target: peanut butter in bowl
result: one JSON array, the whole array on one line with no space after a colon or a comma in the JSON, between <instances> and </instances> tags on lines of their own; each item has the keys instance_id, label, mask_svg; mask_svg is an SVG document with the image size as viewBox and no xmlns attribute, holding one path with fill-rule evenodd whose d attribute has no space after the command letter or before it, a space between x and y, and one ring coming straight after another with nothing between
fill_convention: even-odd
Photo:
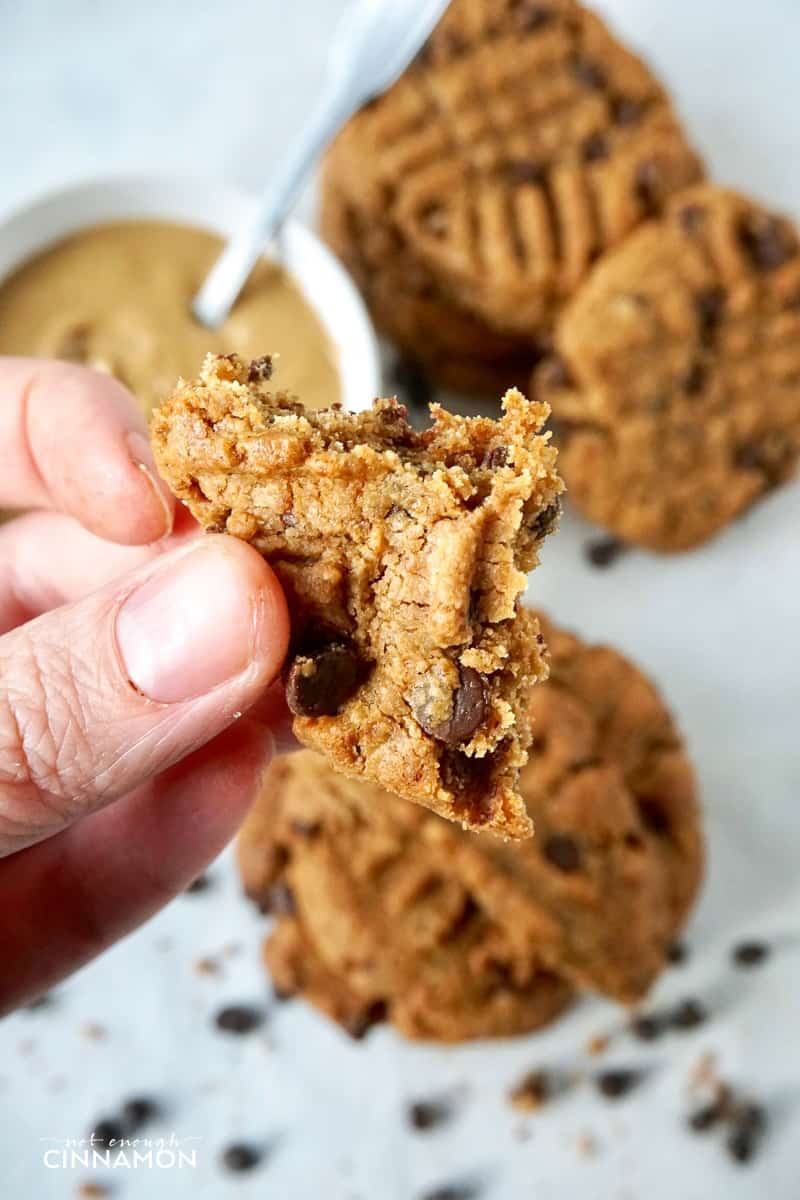
<instances>
[{"instance_id":1,"label":"peanut butter in bowl","mask_svg":"<svg viewBox=\"0 0 800 1200\"><path fill-rule=\"evenodd\" d=\"M100 224L74 233L31 258L0 283L0 354L29 355L67 360L110 372L131 390L147 413L174 385L178 376L191 377L206 353L236 353L249 360L272 352L280 353L280 386L319 409L341 400L341 383L334 349L321 322L286 269L263 259L257 266L226 322L216 331L197 324L191 313L191 300L224 245L218 236L198 228L151 219Z\"/></svg>"}]
</instances>

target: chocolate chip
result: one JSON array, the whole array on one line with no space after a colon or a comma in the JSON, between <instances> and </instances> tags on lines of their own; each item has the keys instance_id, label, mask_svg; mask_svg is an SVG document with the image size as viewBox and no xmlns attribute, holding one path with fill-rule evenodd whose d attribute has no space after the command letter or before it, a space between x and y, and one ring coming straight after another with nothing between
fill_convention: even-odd
<instances>
[{"instance_id":1,"label":"chocolate chip","mask_svg":"<svg viewBox=\"0 0 800 1200\"><path fill-rule=\"evenodd\" d=\"M261 912L276 916L293 916L297 910L294 894L289 886L285 883L275 883L269 889L261 901Z\"/></svg>"},{"instance_id":2,"label":"chocolate chip","mask_svg":"<svg viewBox=\"0 0 800 1200\"><path fill-rule=\"evenodd\" d=\"M538 379L548 389L564 389L572 385L572 378L566 363L559 355L550 355L541 365L538 371Z\"/></svg>"},{"instance_id":3,"label":"chocolate chip","mask_svg":"<svg viewBox=\"0 0 800 1200\"><path fill-rule=\"evenodd\" d=\"M695 294L694 303L701 341L706 345L712 342L725 311L726 301L725 292L721 289L712 287Z\"/></svg>"},{"instance_id":4,"label":"chocolate chip","mask_svg":"<svg viewBox=\"0 0 800 1200\"><path fill-rule=\"evenodd\" d=\"M415 710L416 719L424 730L432 737L450 747L455 747L469 740L485 721L489 711L489 704L485 678L474 668L458 665L459 682L452 695L450 715L445 720L436 721L432 719L432 713L427 704L423 703Z\"/></svg>"},{"instance_id":5,"label":"chocolate chip","mask_svg":"<svg viewBox=\"0 0 800 1200\"><path fill-rule=\"evenodd\" d=\"M663 1017L653 1014L642 1014L635 1017L631 1023L631 1030L638 1039L645 1041L653 1041L660 1037L665 1030L665 1022Z\"/></svg>"},{"instance_id":6,"label":"chocolate chip","mask_svg":"<svg viewBox=\"0 0 800 1200\"><path fill-rule=\"evenodd\" d=\"M433 388L430 380L423 368L412 359L404 356L395 359L389 373L391 382L403 399L409 404L418 408L427 408L434 396Z\"/></svg>"},{"instance_id":7,"label":"chocolate chip","mask_svg":"<svg viewBox=\"0 0 800 1200\"><path fill-rule=\"evenodd\" d=\"M248 383L265 382L271 379L273 372L273 360L271 355L267 355L251 360L248 371Z\"/></svg>"},{"instance_id":8,"label":"chocolate chip","mask_svg":"<svg viewBox=\"0 0 800 1200\"><path fill-rule=\"evenodd\" d=\"M102 1119L98 1122L92 1132L93 1143L107 1149L120 1142L125 1136L125 1130L121 1121L115 1117Z\"/></svg>"},{"instance_id":9,"label":"chocolate chip","mask_svg":"<svg viewBox=\"0 0 800 1200\"><path fill-rule=\"evenodd\" d=\"M462 1183L453 1183L439 1186L422 1194L419 1200L477 1200L481 1190L474 1184L464 1182Z\"/></svg>"},{"instance_id":10,"label":"chocolate chip","mask_svg":"<svg viewBox=\"0 0 800 1200\"><path fill-rule=\"evenodd\" d=\"M670 1024L677 1030L686 1031L696 1028L707 1020L708 1014L704 1006L695 999L685 999L673 1012L670 1019Z\"/></svg>"},{"instance_id":11,"label":"chocolate chip","mask_svg":"<svg viewBox=\"0 0 800 1200\"><path fill-rule=\"evenodd\" d=\"M715 1102L701 1107L691 1114L688 1123L691 1130L700 1133L705 1132L715 1126L722 1118L724 1114L723 1106Z\"/></svg>"},{"instance_id":12,"label":"chocolate chip","mask_svg":"<svg viewBox=\"0 0 800 1200\"><path fill-rule=\"evenodd\" d=\"M262 1010L246 1005L231 1005L225 1007L218 1012L215 1018L215 1025L219 1030L237 1035L246 1035L257 1029L263 1024L264 1016Z\"/></svg>"},{"instance_id":13,"label":"chocolate chip","mask_svg":"<svg viewBox=\"0 0 800 1200\"><path fill-rule=\"evenodd\" d=\"M362 1040L374 1026L386 1020L388 1010L385 1001L379 1000L374 1002L366 1009L352 1016L344 1025L346 1031L353 1040Z\"/></svg>"},{"instance_id":14,"label":"chocolate chip","mask_svg":"<svg viewBox=\"0 0 800 1200\"><path fill-rule=\"evenodd\" d=\"M639 121L644 111L644 102L630 97L617 97L612 102L612 116L615 124L622 127L631 126Z\"/></svg>"},{"instance_id":15,"label":"chocolate chip","mask_svg":"<svg viewBox=\"0 0 800 1200\"><path fill-rule=\"evenodd\" d=\"M552 9L536 0L512 0L510 9L516 28L521 32L530 32L540 29L553 21L555 15Z\"/></svg>"},{"instance_id":16,"label":"chocolate chip","mask_svg":"<svg viewBox=\"0 0 800 1200\"><path fill-rule=\"evenodd\" d=\"M671 822L662 799L656 797L641 796L637 798L637 807L643 823L650 832L662 837L668 836L671 831Z\"/></svg>"},{"instance_id":17,"label":"chocolate chip","mask_svg":"<svg viewBox=\"0 0 800 1200\"><path fill-rule=\"evenodd\" d=\"M778 269L797 254L798 248L797 243L787 223L779 218L768 216L764 214L751 214L740 221L738 232L739 241L752 264L758 271L767 273Z\"/></svg>"},{"instance_id":18,"label":"chocolate chip","mask_svg":"<svg viewBox=\"0 0 800 1200\"><path fill-rule=\"evenodd\" d=\"M760 965L770 956L770 948L766 943L755 941L746 941L735 946L732 952L732 957L735 964L739 966L750 967Z\"/></svg>"},{"instance_id":19,"label":"chocolate chip","mask_svg":"<svg viewBox=\"0 0 800 1200\"><path fill-rule=\"evenodd\" d=\"M453 1114L452 1106L444 1100L427 1100L414 1102L408 1106L407 1115L409 1123L414 1130L421 1132L426 1132L440 1127L451 1119Z\"/></svg>"},{"instance_id":20,"label":"chocolate chip","mask_svg":"<svg viewBox=\"0 0 800 1200\"><path fill-rule=\"evenodd\" d=\"M585 556L591 565L598 568L607 568L613 565L627 550L626 544L612 536L593 540L587 543L584 549Z\"/></svg>"},{"instance_id":21,"label":"chocolate chip","mask_svg":"<svg viewBox=\"0 0 800 1200\"><path fill-rule=\"evenodd\" d=\"M228 1170L235 1173L245 1172L254 1169L261 1161L263 1156L261 1151L252 1145L245 1143L234 1143L225 1148L221 1156L222 1165Z\"/></svg>"},{"instance_id":22,"label":"chocolate chip","mask_svg":"<svg viewBox=\"0 0 800 1200\"><path fill-rule=\"evenodd\" d=\"M684 232L692 236L698 233L704 228L707 214L705 208L700 205L694 204L684 206L677 212L677 220Z\"/></svg>"},{"instance_id":23,"label":"chocolate chip","mask_svg":"<svg viewBox=\"0 0 800 1200\"><path fill-rule=\"evenodd\" d=\"M687 369L681 379L681 384L686 395L695 395L700 393L704 386L706 378L706 370L704 364L696 359Z\"/></svg>"},{"instance_id":24,"label":"chocolate chip","mask_svg":"<svg viewBox=\"0 0 800 1200\"><path fill-rule=\"evenodd\" d=\"M309 821L302 819L292 819L290 826L291 830L294 835L304 840L312 840L318 836L322 830L322 823L318 821Z\"/></svg>"},{"instance_id":25,"label":"chocolate chip","mask_svg":"<svg viewBox=\"0 0 800 1200\"><path fill-rule=\"evenodd\" d=\"M513 185L538 184L545 182L547 175L547 167L543 164L534 160L522 160L518 159L509 161L506 165L506 172L509 180Z\"/></svg>"},{"instance_id":26,"label":"chocolate chip","mask_svg":"<svg viewBox=\"0 0 800 1200\"><path fill-rule=\"evenodd\" d=\"M186 894L198 894L207 891L211 885L211 879L207 874L203 873L195 878L186 889Z\"/></svg>"},{"instance_id":27,"label":"chocolate chip","mask_svg":"<svg viewBox=\"0 0 800 1200\"><path fill-rule=\"evenodd\" d=\"M554 866L561 871L568 874L580 870L582 863L581 849L575 839L565 834L552 834L544 841L542 852L545 858Z\"/></svg>"},{"instance_id":28,"label":"chocolate chip","mask_svg":"<svg viewBox=\"0 0 800 1200\"><path fill-rule=\"evenodd\" d=\"M309 717L335 716L360 685L363 674L362 665L354 649L345 643L335 642L308 655L298 655L294 660L288 673L286 693L288 707L296 716Z\"/></svg>"},{"instance_id":29,"label":"chocolate chip","mask_svg":"<svg viewBox=\"0 0 800 1200\"><path fill-rule=\"evenodd\" d=\"M488 469L499 469L507 465L508 455L508 448L503 445L498 445L488 450L483 459L482 466Z\"/></svg>"},{"instance_id":30,"label":"chocolate chip","mask_svg":"<svg viewBox=\"0 0 800 1200\"><path fill-rule=\"evenodd\" d=\"M664 183L662 167L655 158L641 162L636 170L634 183L636 193L645 215L653 215L658 212L661 204Z\"/></svg>"},{"instance_id":31,"label":"chocolate chip","mask_svg":"<svg viewBox=\"0 0 800 1200\"><path fill-rule=\"evenodd\" d=\"M609 146L606 138L601 132L594 132L585 139L582 146L582 153L583 159L587 162L597 161L607 158L609 153Z\"/></svg>"},{"instance_id":32,"label":"chocolate chip","mask_svg":"<svg viewBox=\"0 0 800 1200\"><path fill-rule=\"evenodd\" d=\"M468 42L462 35L455 30L448 30L442 37L443 44L447 53L456 56L461 54L468 48Z\"/></svg>"},{"instance_id":33,"label":"chocolate chip","mask_svg":"<svg viewBox=\"0 0 800 1200\"><path fill-rule=\"evenodd\" d=\"M530 534L538 541L544 539L554 531L560 519L562 508L561 502L558 497L555 502L536 514L528 526Z\"/></svg>"},{"instance_id":34,"label":"chocolate chip","mask_svg":"<svg viewBox=\"0 0 800 1200\"><path fill-rule=\"evenodd\" d=\"M600 90L605 86L606 80L605 71L596 63L585 59L577 59L573 65L573 73L580 83L589 89Z\"/></svg>"},{"instance_id":35,"label":"chocolate chip","mask_svg":"<svg viewBox=\"0 0 800 1200\"><path fill-rule=\"evenodd\" d=\"M671 965L676 966L684 964L688 960L689 952L687 947L684 943L676 942L671 944L667 950L666 955L667 960Z\"/></svg>"},{"instance_id":36,"label":"chocolate chip","mask_svg":"<svg viewBox=\"0 0 800 1200\"><path fill-rule=\"evenodd\" d=\"M745 1128L733 1130L727 1139L726 1148L731 1158L738 1163L744 1164L752 1160L758 1147L759 1135L752 1130Z\"/></svg>"},{"instance_id":37,"label":"chocolate chip","mask_svg":"<svg viewBox=\"0 0 800 1200\"><path fill-rule=\"evenodd\" d=\"M122 1118L128 1133L137 1131L147 1124L157 1119L161 1114L160 1106L156 1101L146 1097L134 1097L125 1102L122 1108Z\"/></svg>"},{"instance_id":38,"label":"chocolate chip","mask_svg":"<svg viewBox=\"0 0 800 1200\"><path fill-rule=\"evenodd\" d=\"M596 1085L601 1094L607 1098L612 1099L622 1098L635 1088L643 1080L643 1073L635 1069L613 1069L600 1073L596 1078Z\"/></svg>"}]
</instances>

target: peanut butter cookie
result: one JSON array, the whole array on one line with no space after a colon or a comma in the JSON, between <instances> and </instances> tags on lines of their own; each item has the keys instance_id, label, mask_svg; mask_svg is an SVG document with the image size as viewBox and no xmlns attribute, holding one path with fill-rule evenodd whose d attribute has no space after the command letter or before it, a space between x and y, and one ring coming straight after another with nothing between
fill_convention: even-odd
<instances>
[{"instance_id":1,"label":"peanut butter cookie","mask_svg":"<svg viewBox=\"0 0 800 1200\"><path fill-rule=\"evenodd\" d=\"M800 239L792 224L741 195L707 184L674 197L663 217L644 226L598 265L559 321L556 358L538 369L536 390L552 403L561 452L560 465L577 509L625 540L664 552L685 550L708 540L769 491L794 475L800 453Z\"/></svg>"},{"instance_id":2,"label":"peanut butter cookie","mask_svg":"<svg viewBox=\"0 0 800 1200\"><path fill-rule=\"evenodd\" d=\"M534 617L518 604L543 539L557 523L561 484L555 472L555 452L540 431L548 410L509 391L501 420L455 417L434 406L432 428L419 433L408 424L405 409L392 400L378 400L370 412L352 415L337 407L315 413L269 385L272 362L208 357L198 380L180 384L152 417L155 459L165 479L206 529L226 532L250 542L270 562L288 593L294 628L286 691L298 740L323 753L337 770L373 781L468 827L524 838L532 828L516 782L530 742L529 692L546 674L543 643Z\"/></svg>"},{"instance_id":3,"label":"peanut butter cookie","mask_svg":"<svg viewBox=\"0 0 800 1200\"><path fill-rule=\"evenodd\" d=\"M409 1037L448 1041L523 1033L550 1021L578 990L597 991L628 1004L640 1000L663 966L670 945L688 915L702 875L703 850L694 777L674 723L653 685L630 663L610 648L589 646L543 622L552 654L551 679L531 693L537 748L522 776L521 788L537 832L532 840L518 844L467 834L421 809L381 794L375 785L338 777L321 757L307 752L276 763L240 837L239 854L245 889L255 902L278 918L264 950L278 991L302 994L356 1035L384 1018Z\"/></svg>"}]
</instances>

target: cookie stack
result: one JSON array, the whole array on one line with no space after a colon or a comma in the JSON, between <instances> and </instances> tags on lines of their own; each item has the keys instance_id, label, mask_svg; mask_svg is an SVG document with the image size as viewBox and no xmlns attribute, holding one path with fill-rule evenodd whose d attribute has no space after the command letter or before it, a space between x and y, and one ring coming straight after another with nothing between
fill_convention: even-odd
<instances>
[{"instance_id":1,"label":"cookie stack","mask_svg":"<svg viewBox=\"0 0 800 1200\"><path fill-rule=\"evenodd\" d=\"M438 382L493 393L507 385L526 387L535 364L534 389L552 405L562 471L574 507L621 539L666 553L702 544L795 470L800 453L800 240L789 222L720 187L700 184L703 171L664 90L646 65L615 39L599 19L573 0L454 0L421 56L397 84L351 120L327 155L322 184L322 231L360 284L378 328Z\"/></svg>"},{"instance_id":2,"label":"cookie stack","mask_svg":"<svg viewBox=\"0 0 800 1200\"><path fill-rule=\"evenodd\" d=\"M551 679L534 690L531 703L537 742L520 783L537 835L528 841L512 842L469 833L418 806L399 800L372 784L345 778L309 750L276 763L240 837L240 863L247 894L277 920L265 946L265 959L280 995L301 994L357 1037L378 1020L388 1020L408 1037L444 1041L519 1034L547 1024L581 991L591 990L628 1004L640 1000L662 968L670 946L686 919L701 878L703 853L695 781L676 726L651 682L613 649L589 646L542 620L552 659Z\"/></svg>"}]
</instances>

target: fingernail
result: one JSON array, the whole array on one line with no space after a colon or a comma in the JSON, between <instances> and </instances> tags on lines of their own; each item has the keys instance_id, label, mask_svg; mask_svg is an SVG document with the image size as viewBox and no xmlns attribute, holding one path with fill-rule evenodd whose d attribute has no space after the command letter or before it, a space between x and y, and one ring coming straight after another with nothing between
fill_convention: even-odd
<instances>
[{"instance_id":1,"label":"fingernail","mask_svg":"<svg viewBox=\"0 0 800 1200\"><path fill-rule=\"evenodd\" d=\"M139 431L131 431L126 436L126 441L132 461L141 472L149 485L163 513L164 519L164 531L162 537L170 536L173 528L174 508L171 494L165 482L159 477L151 448L147 439Z\"/></svg>"},{"instance_id":2,"label":"fingernail","mask_svg":"<svg viewBox=\"0 0 800 1200\"><path fill-rule=\"evenodd\" d=\"M132 685L147 698L167 704L197 698L242 673L252 658L257 631L259 601L250 571L239 555L226 550L216 538L210 545L198 544L189 551L178 552L170 565L165 565L127 598L116 617L116 638L122 662Z\"/></svg>"}]
</instances>

